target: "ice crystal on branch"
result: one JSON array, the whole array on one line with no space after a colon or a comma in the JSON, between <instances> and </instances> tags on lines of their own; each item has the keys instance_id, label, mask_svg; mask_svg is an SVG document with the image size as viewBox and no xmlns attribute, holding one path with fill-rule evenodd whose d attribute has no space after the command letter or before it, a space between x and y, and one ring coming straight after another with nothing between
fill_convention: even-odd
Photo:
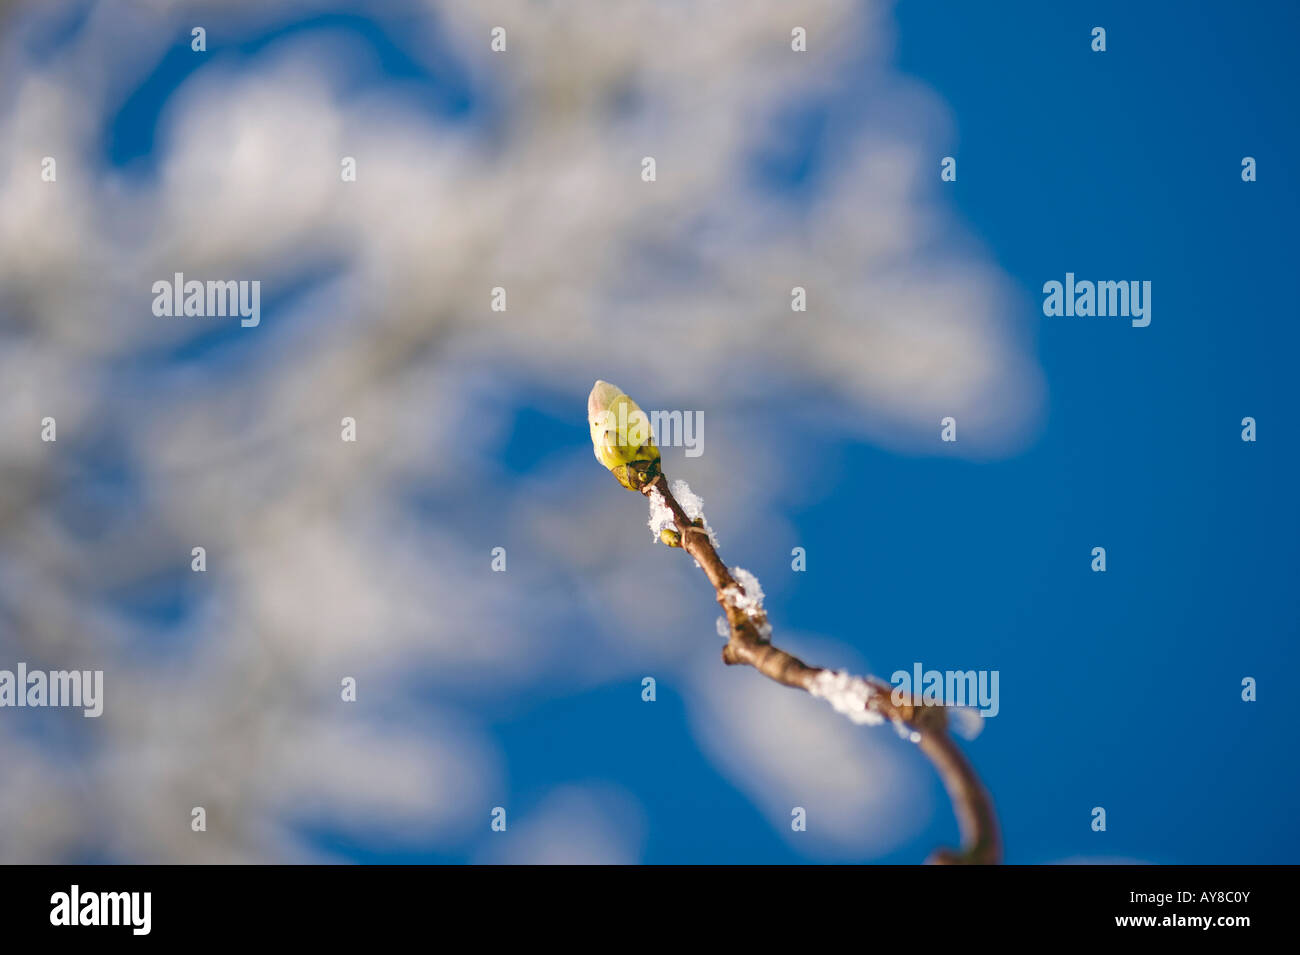
<instances>
[{"instance_id":1,"label":"ice crystal on branch","mask_svg":"<svg viewBox=\"0 0 1300 955\"><path fill-rule=\"evenodd\" d=\"M731 572L737 583L726 588L722 593L726 605L739 611L747 616L753 621L760 636L767 640L771 635L771 627L763 607L764 593L756 577L748 571L736 566Z\"/></svg>"},{"instance_id":2,"label":"ice crystal on branch","mask_svg":"<svg viewBox=\"0 0 1300 955\"><path fill-rule=\"evenodd\" d=\"M753 574L742 568L736 566L731 572L740 587L730 587L723 593L728 604L752 617L763 613L763 605L764 593L757 579Z\"/></svg>"},{"instance_id":3,"label":"ice crystal on branch","mask_svg":"<svg viewBox=\"0 0 1300 955\"><path fill-rule=\"evenodd\" d=\"M708 534L711 543L715 549L719 547L717 536L705 517L702 499L692 491L686 481L679 479L672 482L672 493L689 519L693 522L698 522Z\"/></svg>"},{"instance_id":4,"label":"ice crystal on branch","mask_svg":"<svg viewBox=\"0 0 1300 955\"><path fill-rule=\"evenodd\" d=\"M854 723L876 725L885 722L882 715L868 708L867 704L877 691L865 680L842 671L823 670L810 682L809 689L811 695L824 699L837 711L845 715Z\"/></svg>"},{"instance_id":5,"label":"ice crystal on branch","mask_svg":"<svg viewBox=\"0 0 1300 955\"><path fill-rule=\"evenodd\" d=\"M966 739L971 740L977 737L983 729L984 723L984 718L978 710L965 706L955 706L949 708L949 725L956 733Z\"/></svg>"},{"instance_id":6,"label":"ice crystal on branch","mask_svg":"<svg viewBox=\"0 0 1300 955\"><path fill-rule=\"evenodd\" d=\"M657 488L651 488L647 495L649 502L649 517L648 524L654 540L660 540L662 532L666 530L673 530L675 526L674 514L665 501L663 496Z\"/></svg>"}]
</instances>

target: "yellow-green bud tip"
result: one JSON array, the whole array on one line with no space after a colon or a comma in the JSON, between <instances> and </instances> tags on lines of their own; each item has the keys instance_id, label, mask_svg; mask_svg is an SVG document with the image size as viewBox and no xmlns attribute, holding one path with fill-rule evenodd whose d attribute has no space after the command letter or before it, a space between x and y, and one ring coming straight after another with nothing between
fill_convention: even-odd
<instances>
[{"instance_id":1,"label":"yellow-green bud tip","mask_svg":"<svg viewBox=\"0 0 1300 955\"><path fill-rule=\"evenodd\" d=\"M597 380L594 385L589 395L588 402L588 413L589 421L593 421L603 412L611 410L615 400L622 392L618 387L602 380Z\"/></svg>"},{"instance_id":2,"label":"yellow-green bud tip","mask_svg":"<svg viewBox=\"0 0 1300 955\"><path fill-rule=\"evenodd\" d=\"M615 386L597 379L588 397L588 418L595 456L602 465L611 471L624 487L638 491L659 474L660 454L654 442L649 419L633 400Z\"/></svg>"}]
</instances>

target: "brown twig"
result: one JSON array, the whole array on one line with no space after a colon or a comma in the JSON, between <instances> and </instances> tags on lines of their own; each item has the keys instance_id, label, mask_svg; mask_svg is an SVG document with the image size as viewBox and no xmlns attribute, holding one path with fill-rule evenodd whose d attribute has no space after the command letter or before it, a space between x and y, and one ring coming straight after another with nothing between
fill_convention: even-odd
<instances>
[{"instance_id":1,"label":"brown twig","mask_svg":"<svg viewBox=\"0 0 1300 955\"><path fill-rule=\"evenodd\" d=\"M991 800L967 759L947 732L947 715L941 706L918 704L915 696L905 703L897 703L890 685L874 678L866 678L865 709L904 729L936 768L953 804L963 843L961 850L938 849L929 861L942 864L997 864L1001 857L999 830ZM729 623L730 637L721 654L725 663L751 665L762 674L785 685L813 692L818 676L831 672L808 664L770 643L770 629L763 611L752 612L735 598L745 592L717 553L707 530L693 523L669 489L667 479L660 473L640 488L648 498L656 491L673 515L681 546L695 560L712 584Z\"/></svg>"}]
</instances>

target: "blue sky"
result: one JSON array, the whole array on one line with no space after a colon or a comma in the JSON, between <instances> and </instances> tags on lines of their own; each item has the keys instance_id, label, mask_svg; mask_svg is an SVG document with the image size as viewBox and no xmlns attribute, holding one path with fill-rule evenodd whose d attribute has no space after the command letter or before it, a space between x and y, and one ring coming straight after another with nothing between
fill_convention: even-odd
<instances>
[{"instance_id":1,"label":"blue sky","mask_svg":"<svg viewBox=\"0 0 1300 955\"><path fill-rule=\"evenodd\" d=\"M906 481L970 505L954 507L948 553L930 573L956 583L952 598L920 631L972 635L1002 664L1009 708L1024 712L997 724L978 748L1001 805L1012 862L1070 855L1120 855L1160 862L1282 862L1295 858L1297 829L1285 795L1297 772L1283 705L1286 674L1295 669L1298 607L1294 577L1296 447L1285 433L1295 405L1292 360L1298 337L1284 280L1293 262L1297 191L1286 164L1296 148L1295 65L1283 38L1296 26L1293 5L1099 4L1077 13L1066 5L1010 4L990 19L961 4L939 23L907 2L899 6L901 66L937 88L956 113L961 174L952 193L966 220L1024 288L1051 394L1042 437L1026 454L991 467L958 465L946 476L929 466ZM1069 270L1082 275L1129 275L1154 281L1154 319L1147 329L1043 318L1031 311L1042 283ZM1074 825L1073 811L1107 806L1109 831L1098 835ZM1091 574L1082 555L1109 540L1107 575ZM1250 415L1273 434L1253 444L1240 441L1240 418ZM1095 24L1107 27L1108 51L1096 55L1081 41ZM1248 154L1273 173L1243 184L1239 164ZM1237 697L1242 676L1257 677L1260 701L1246 706ZM1026 776L1015 768L1025 758L1038 770Z\"/></svg>"}]
</instances>

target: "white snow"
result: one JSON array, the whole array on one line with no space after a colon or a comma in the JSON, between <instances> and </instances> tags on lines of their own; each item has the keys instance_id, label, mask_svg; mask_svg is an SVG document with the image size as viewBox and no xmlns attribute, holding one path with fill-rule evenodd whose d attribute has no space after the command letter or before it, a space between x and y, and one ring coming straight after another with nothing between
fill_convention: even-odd
<instances>
[{"instance_id":1,"label":"white snow","mask_svg":"<svg viewBox=\"0 0 1300 955\"><path fill-rule=\"evenodd\" d=\"M752 617L763 612L763 605L764 593L756 577L745 569L738 567L733 567L731 572L740 588L728 587L724 592L727 603Z\"/></svg>"},{"instance_id":2,"label":"white snow","mask_svg":"<svg viewBox=\"0 0 1300 955\"><path fill-rule=\"evenodd\" d=\"M984 724L984 718L979 711L973 708L964 706L953 706L948 708L949 724L952 730L959 735L968 740L973 739L982 731Z\"/></svg>"},{"instance_id":3,"label":"white snow","mask_svg":"<svg viewBox=\"0 0 1300 955\"><path fill-rule=\"evenodd\" d=\"M809 692L815 697L824 699L837 711L847 716L852 722L860 724L879 725L885 721L880 713L867 709L867 704L877 691L865 680L842 671L825 670L818 674L810 683Z\"/></svg>"},{"instance_id":4,"label":"white snow","mask_svg":"<svg viewBox=\"0 0 1300 955\"><path fill-rule=\"evenodd\" d=\"M653 538L658 541L660 537L660 532L665 529L675 529L675 521L672 510L668 507L663 496L657 487L652 487L647 496L649 500L649 519L648 524Z\"/></svg>"},{"instance_id":5,"label":"white snow","mask_svg":"<svg viewBox=\"0 0 1300 955\"><path fill-rule=\"evenodd\" d=\"M764 593L757 579L753 574L742 568L734 567L731 572L736 581L736 585L730 585L723 590L722 594L726 605L745 613L754 623L761 637L768 640L773 632L763 608Z\"/></svg>"},{"instance_id":6,"label":"white snow","mask_svg":"<svg viewBox=\"0 0 1300 955\"><path fill-rule=\"evenodd\" d=\"M705 517L703 507L703 500L691 490L686 481L679 479L672 481L672 493L690 520L700 519L715 550L719 545L717 536Z\"/></svg>"}]
</instances>

